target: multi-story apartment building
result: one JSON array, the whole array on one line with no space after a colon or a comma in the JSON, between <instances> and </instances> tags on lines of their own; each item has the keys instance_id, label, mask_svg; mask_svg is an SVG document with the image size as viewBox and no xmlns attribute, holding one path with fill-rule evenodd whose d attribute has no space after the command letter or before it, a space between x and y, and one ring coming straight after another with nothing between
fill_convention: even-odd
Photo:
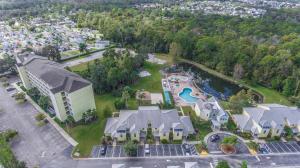
<instances>
[{"instance_id":1,"label":"multi-story apartment building","mask_svg":"<svg viewBox=\"0 0 300 168\"><path fill-rule=\"evenodd\" d=\"M31 54L17 55L17 67L20 77L25 88L28 89L35 87L44 95L49 97L51 101L49 110L55 113L56 117L63 121L70 115L74 117L75 121L79 121L82 117L83 113L90 109L96 109L94 98L92 84L88 81L82 78L78 75L68 71L63 68L60 64L53 61L48 60L47 58Z\"/></svg>"},{"instance_id":2,"label":"multi-story apartment building","mask_svg":"<svg viewBox=\"0 0 300 168\"><path fill-rule=\"evenodd\" d=\"M284 126L290 127L295 135L299 135L300 131L300 109L296 107L290 107L278 104L260 104L256 107L251 107L243 108L243 113L241 114L231 115L234 121L242 132L250 132L253 136L260 137L266 137L269 135L273 137L276 136L281 136L284 131Z\"/></svg>"},{"instance_id":3,"label":"multi-story apartment building","mask_svg":"<svg viewBox=\"0 0 300 168\"><path fill-rule=\"evenodd\" d=\"M126 141L128 134L132 140L136 140L138 141L146 139L147 131L151 130L152 134L156 140L170 140L171 136L173 138L171 140L181 140L183 138L195 133L194 129L189 116L179 116L176 109L165 110L161 110L156 106L141 106L136 110L121 110L119 116L119 117L108 118L104 132L106 136L110 136L118 141ZM172 136L169 135L172 134Z\"/></svg>"}]
</instances>

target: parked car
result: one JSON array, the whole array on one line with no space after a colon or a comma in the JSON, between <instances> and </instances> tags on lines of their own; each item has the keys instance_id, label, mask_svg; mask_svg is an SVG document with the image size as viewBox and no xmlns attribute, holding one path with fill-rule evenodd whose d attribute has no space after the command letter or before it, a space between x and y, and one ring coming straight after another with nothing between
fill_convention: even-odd
<instances>
[{"instance_id":1,"label":"parked car","mask_svg":"<svg viewBox=\"0 0 300 168\"><path fill-rule=\"evenodd\" d=\"M5 90L8 92L10 92L14 90L16 89L13 87L9 87Z\"/></svg>"},{"instance_id":2,"label":"parked car","mask_svg":"<svg viewBox=\"0 0 300 168\"><path fill-rule=\"evenodd\" d=\"M145 154L150 154L149 144L145 144L145 146L144 150Z\"/></svg>"},{"instance_id":3,"label":"parked car","mask_svg":"<svg viewBox=\"0 0 300 168\"><path fill-rule=\"evenodd\" d=\"M268 154L270 152L263 146L265 145L259 144L259 149L258 149L260 153L264 154Z\"/></svg>"},{"instance_id":4,"label":"parked car","mask_svg":"<svg viewBox=\"0 0 300 168\"><path fill-rule=\"evenodd\" d=\"M211 142L215 142L219 140L220 138L220 136L216 134L214 135L212 135L211 138Z\"/></svg>"},{"instance_id":5,"label":"parked car","mask_svg":"<svg viewBox=\"0 0 300 168\"><path fill-rule=\"evenodd\" d=\"M186 155L190 155L190 146L187 144L183 144L183 148L186 154Z\"/></svg>"},{"instance_id":6,"label":"parked car","mask_svg":"<svg viewBox=\"0 0 300 168\"><path fill-rule=\"evenodd\" d=\"M100 151L101 155L105 155L106 154L107 146L105 145L106 146L101 146Z\"/></svg>"}]
</instances>

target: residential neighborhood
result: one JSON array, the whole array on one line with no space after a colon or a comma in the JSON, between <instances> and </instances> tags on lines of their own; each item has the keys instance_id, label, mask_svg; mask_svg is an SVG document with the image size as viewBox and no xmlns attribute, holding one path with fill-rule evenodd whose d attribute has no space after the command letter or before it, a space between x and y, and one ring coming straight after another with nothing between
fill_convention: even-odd
<instances>
[{"instance_id":1,"label":"residential neighborhood","mask_svg":"<svg viewBox=\"0 0 300 168\"><path fill-rule=\"evenodd\" d=\"M51 1L35 0L2 0L0 6L0 168L171 168L300 168L300 22L299 15L300 3L296 0L192 0L158 1L154 0L140 1L125 1L121 0L107 1L88 0L84 1L68 0Z\"/></svg>"}]
</instances>

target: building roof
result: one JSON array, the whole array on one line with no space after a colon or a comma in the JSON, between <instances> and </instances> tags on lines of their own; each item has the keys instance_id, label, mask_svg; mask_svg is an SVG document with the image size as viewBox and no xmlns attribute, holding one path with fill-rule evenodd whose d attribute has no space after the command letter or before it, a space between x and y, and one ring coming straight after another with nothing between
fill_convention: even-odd
<instances>
[{"instance_id":1,"label":"building roof","mask_svg":"<svg viewBox=\"0 0 300 168\"><path fill-rule=\"evenodd\" d=\"M69 71L64 69L60 64L53 61L48 60L47 58L31 54L26 54L28 55L23 55L17 56L17 60L18 66L24 66L27 71L28 71L38 78L45 82L49 87L51 92L55 93L63 91L69 93L70 93L77 90L87 86L91 84L90 82L84 79L78 75Z\"/></svg>"},{"instance_id":2,"label":"building roof","mask_svg":"<svg viewBox=\"0 0 300 168\"><path fill-rule=\"evenodd\" d=\"M250 130L253 124L252 121L256 122L257 123L261 126L282 127L285 125L285 122L288 122L288 124L293 124L297 125L299 123L300 119L300 109L295 107L290 107L282 105L276 104L261 104L256 107L248 107L243 109L246 114L238 115L233 115L236 122L237 122L241 129L248 130Z\"/></svg>"},{"instance_id":3,"label":"building roof","mask_svg":"<svg viewBox=\"0 0 300 168\"><path fill-rule=\"evenodd\" d=\"M143 129L147 129L150 122L152 128L156 128L163 133L168 132L172 129L182 129L185 136L189 134L194 134L194 129L190 120L189 116L179 116L177 109L165 110L161 110L156 106L141 106L136 110L121 110L119 117L109 118L106 124L105 130L105 134L110 133L113 137L118 130L128 130L132 133L133 132L139 131Z\"/></svg>"}]
</instances>

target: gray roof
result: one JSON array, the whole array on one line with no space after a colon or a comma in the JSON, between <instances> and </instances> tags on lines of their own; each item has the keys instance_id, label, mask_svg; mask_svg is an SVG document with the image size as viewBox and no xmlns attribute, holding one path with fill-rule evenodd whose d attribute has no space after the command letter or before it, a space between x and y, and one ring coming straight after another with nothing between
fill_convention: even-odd
<instances>
[{"instance_id":1,"label":"gray roof","mask_svg":"<svg viewBox=\"0 0 300 168\"><path fill-rule=\"evenodd\" d=\"M18 56L19 61L18 63L19 67L21 65L25 66L26 70L28 71L49 85L50 89L51 92L55 93L63 91L69 93L70 93L77 90L87 86L91 84L90 82L84 79L78 75L69 71L64 69L60 64L53 61L48 60L47 58L31 54L29 55Z\"/></svg>"},{"instance_id":2,"label":"gray roof","mask_svg":"<svg viewBox=\"0 0 300 168\"><path fill-rule=\"evenodd\" d=\"M246 130L250 130L253 124L252 121L254 121L260 125L263 126L279 127L283 127L286 121L290 124L298 124L300 120L300 109L299 109L295 107L290 107L282 105L276 104L261 104L256 107L250 107L244 108L244 112L245 112L250 116L244 115L246 114L238 115L233 115L233 117L240 127L242 129Z\"/></svg>"},{"instance_id":3,"label":"gray roof","mask_svg":"<svg viewBox=\"0 0 300 168\"><path fill-rule=\"evenodd\" d=\"M189 116L179 116L177 109L165 110L161 110L156 106L141 106L136 110L121 110L119 117L111 118L108 119L106 124L105 131L106 135L108 133L114 135L117 130L129 130L130 132L134 132L142 130L143 128L146 129L148 128L148 124L151 123L151 128L157 128L161 133L168 132L172 129L183 129L183 134L186 136L194 133L194 129L190 120Z\"/></svg>"}]
</instances>

